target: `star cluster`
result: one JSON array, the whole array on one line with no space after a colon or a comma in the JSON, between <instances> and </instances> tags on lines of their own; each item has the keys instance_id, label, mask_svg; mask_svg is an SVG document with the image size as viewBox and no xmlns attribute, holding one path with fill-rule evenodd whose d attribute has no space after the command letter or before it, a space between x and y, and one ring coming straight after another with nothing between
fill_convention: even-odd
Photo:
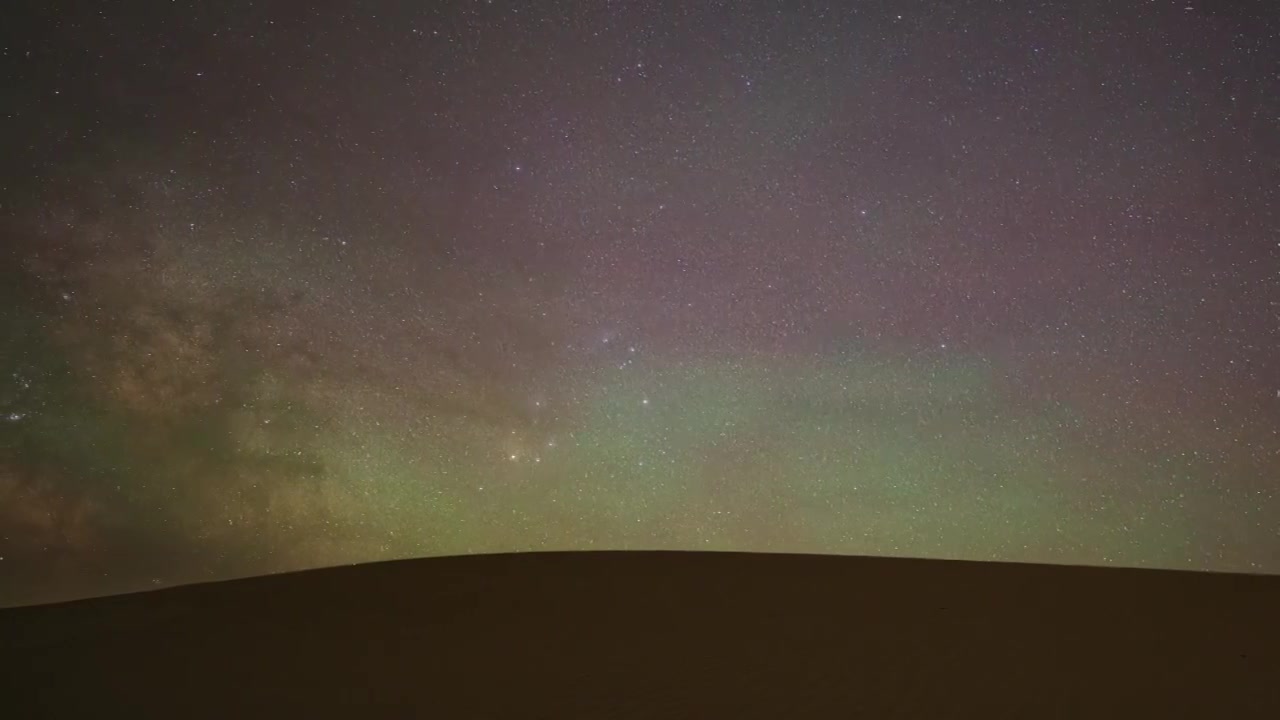
<instances>
[{"instance_id":1,"label":"star cluster","mask_svg":"<svg viewBox=\"0 0 1280 720\"><path fill-rule=\"evenodd\" d=\"M3 244L0 269L0 603L15 604L333 564L430 555L551 549L661 548L846 553L1280 573L1279 89L1276 18L1240 5L1013 2L504 2L280 4L182 1L40 8L0 32Z\"/></svg>"}]
</instances>

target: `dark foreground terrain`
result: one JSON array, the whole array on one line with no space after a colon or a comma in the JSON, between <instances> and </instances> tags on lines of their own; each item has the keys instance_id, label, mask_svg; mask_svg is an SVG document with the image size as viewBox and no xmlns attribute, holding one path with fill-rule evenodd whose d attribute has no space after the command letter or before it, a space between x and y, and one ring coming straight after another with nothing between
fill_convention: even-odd
<instances>
[{"instance_id":1,"label":"dark foreground terrain","mask_svg":"<svg viewBox=\"0 0 1280 720\"><path fill-rule=\"evenodd\" d=\"M0 611L0 717L242 717L639 718L940 717L1011 718L1072 717L1280 718L1280 577L889 559L774 555L621 552L476 556L374 564L163 590L66 604Z\"/></svg>"}]
</instances>

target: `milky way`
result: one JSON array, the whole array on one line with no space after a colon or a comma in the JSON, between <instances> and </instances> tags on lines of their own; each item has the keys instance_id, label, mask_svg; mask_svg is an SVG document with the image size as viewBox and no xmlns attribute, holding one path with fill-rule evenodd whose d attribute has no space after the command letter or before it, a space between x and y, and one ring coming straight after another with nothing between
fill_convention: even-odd
<instances>
[{"instance_id":1,"label":"milky way","mask_svg":"<svg viewBox=\"0 0 1280 720\"><path fill-rule=\"evenodd\" d=\"M70 3L6 25L2 42L3 326L0 349L0 603L17 604L350 562L478 552L663 548L864 554L1280 573L1280 177L1280 30L1264 8L1223 11L1193 3L946 3L701 2L209 3Z\"/></svg>"}]
</instances>

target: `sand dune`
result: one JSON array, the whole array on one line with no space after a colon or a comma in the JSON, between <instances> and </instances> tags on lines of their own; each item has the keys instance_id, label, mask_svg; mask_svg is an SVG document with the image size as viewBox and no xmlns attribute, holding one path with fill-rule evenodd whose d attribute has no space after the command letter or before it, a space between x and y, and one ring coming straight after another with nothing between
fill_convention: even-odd
<instances>
[{"instance_id":1,"label":"sand dune","mask_svg":"<svg viewBox=\"0 0 1280 720\"><path fill-rule=\"evenodd\" d=\"M620 552L470 556L363 565L186 587L62 604L0 611L1 715L12 718L111 717L772 718L805 717L1280 717L1280 577L871 558L738 554Z\"/></svg>"}]
</instances>

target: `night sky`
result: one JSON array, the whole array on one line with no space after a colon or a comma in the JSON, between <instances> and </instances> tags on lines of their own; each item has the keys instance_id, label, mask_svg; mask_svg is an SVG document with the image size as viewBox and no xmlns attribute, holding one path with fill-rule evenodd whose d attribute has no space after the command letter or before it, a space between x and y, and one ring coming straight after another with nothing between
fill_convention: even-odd
<instances>
[{"instance_id":1,"label":"night sky","mask_svg":"<svg viewBox=\"0 0 1280 720\"><path fill-rule=\"evenodd\" d=\"M329 2L19 2L0 30L0 605L17 604L328 565L406 557L529 550L672 549L814 552L1280 573L1280 23L1264 3L1141 2Z\"/></svg>"}]
</instances>

